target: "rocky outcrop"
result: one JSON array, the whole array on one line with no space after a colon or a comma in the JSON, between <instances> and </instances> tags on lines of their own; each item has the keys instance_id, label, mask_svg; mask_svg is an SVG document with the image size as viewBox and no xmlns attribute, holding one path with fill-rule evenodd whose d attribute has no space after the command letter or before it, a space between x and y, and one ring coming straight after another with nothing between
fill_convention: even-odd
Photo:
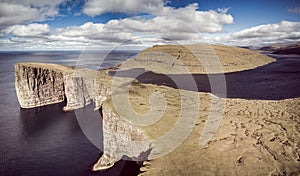
<instances>
[{"instance_id":1,"label":"rocky outcrop","mask_svg":"<svg viewBox=\"0 0 300 176\"><path fill-rule=\"evenodd\" d=\"M111 108L107 103L102 104L103 130L103 154L97 162L93 167L93 170L101 170L106 169L114 165L114 163L122 158L126 157L128 159L138 161L143 161L147 160L147 156L140 155L140 153L150 150L150 143L146 142L147 138L142 131L133 125L120 118L120 116L113 110ZM142 144L144 145L136 145L135 141L143 141Z\"/></svg>"},{"instance_id":2,"label":"rocky outcrop","mask_svg":"<svg viewBox=\"0 0 300 176\"><path fill-rule=\"evenodd\" d=\"M64 74L59 71L51 69L39 67L33 67L28 64L15 64L15 83L17 96L21 107L24 108L32 108L45 105L57 103L61 102L65 100L64 79Z\"/></svg>"},{"instance_id":3,"label":"rocky outcrop","mask_svg":"<svg viewBox=\"0 0 300 176\"><path fill-rule=\"evenodd\" d=\"M112 94L111 88L110 85L98 80L94 81L96 89L95 90L95 95L94 99L95 105L95 110L100 109L105 101L107 100L107 96Z\"/></svg>"},{"instance_id":4,"label":"rocky outcrop","mask_svg":"<svg viewBox=\"0 0 300 176\"><path fill-rule=\"evenodd\" d=\"M21 107L24 108L32 108L52 104L58 103L66 100L67 104L64 110L69 110L81 108L90 103L95 96L94 87L94 80L83 76L83 75L74 75L74 69L70 67L60 65L52 64L30 63L20 63L15 65L15 83L17 96Z\"/></svg>"},{"instance_id":5,"label":"rocky outcrop","mask_svg":"<svg viewBox=\"0 0 300 176\"><path fill-rule=\"evenodd\" d=\"M66 105L63 109L66 111L78 109L94 101L95 105L95 110L99 108L103 119L103 154L93 168L93 170L99 170L106 169L113 166L115 162L116 162L125 156L134 160L142 161L144 158L139 158L139 154L149 148L149 143L144 143L147 145L134 145L133 141L141 141L146 140L146 138L142 131L133 125L121 118L118 114L107 101L112 93L109 79L105 73L84 69L76 69L60 65L53 64L31 63L19 63L15 65L15 74L16 78L15 83L17 95L21 108L32 108L61 102L66 100Z\"/></svg>"},{"instance_id":6,"label":"rocky outcrop","mask_svg":"<svg viewBox=\"0 0 300 176\"><path fill-rule=\"evenodd\" d=\"M65 111L81 108L85 106L86 105L90 104L95 96L94 85L94 80L92 79L81 77L74 77L73 75L67 74L64 77L64 85L65 95L67 99L67 104L64 108Z\"/></svg>"}]
</instances>

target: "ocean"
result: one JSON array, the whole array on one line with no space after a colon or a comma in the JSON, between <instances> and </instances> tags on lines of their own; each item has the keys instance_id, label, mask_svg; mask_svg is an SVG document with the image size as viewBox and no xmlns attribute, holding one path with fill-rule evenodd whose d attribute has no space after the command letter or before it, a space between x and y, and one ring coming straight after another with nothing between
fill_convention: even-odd
<instances>
[{"instance_id":1,"label":"ocean","mask_svg":"<svg viewBox=\"0 0 300 176\"><path fill-rule=\"evenodd\" d=\"M14 82L14 64L20 62L39 62L63 64L70 66L81 66L95 69L111 67L123 61L136 55L139 51L112 51L107 56L107 52L99 52L59 51L40 51L14 52L0 52L0 152L0 176L44 176L42 175L64 176L111 175L126 175L128 176L137 174L137 166L133 163L122 161L118 162L113 169L103 172L95 173L91 172L91 165L96 162L102 152L90 142L82 132L78 123L74 112L62 112L63 103L30 109L21 109L16 96ZM95 60L100 63L95 65Z\"/></svg>"}]
</instances>

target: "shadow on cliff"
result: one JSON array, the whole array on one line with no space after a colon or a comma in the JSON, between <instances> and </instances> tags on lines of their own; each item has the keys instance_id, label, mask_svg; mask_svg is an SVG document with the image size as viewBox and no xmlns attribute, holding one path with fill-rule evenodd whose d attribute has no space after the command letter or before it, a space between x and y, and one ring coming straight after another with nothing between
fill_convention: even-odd
<instances>
[{"instance_id":1,"label":"shadow on cliff","mask_svg":"<svg viewBox=\"0 0 300 176\"><path fill-rule=\"evenodd\" d=\"M113 167L107 170L94 172L92 175L103 176L136 176L139 174L144 172L145 171L140 171L140 168L144 165L142 161L133 161L133 159L134 159L148 160L148 156L149 156L152 150L152 148L150 148L146 151L141 152L139 156L136 158L131 158L127 156L122 156L122 159L115 163Z\"/></svg>"},{"instance_id":2,"label":"shadow on cliff","mask_svg":"<svg viewBox=\"0 0 300 176\"><path fill-rule=\"evenodd\" d=\"M278 56L277 61L254 69L236 72L226 73L224 74L226 82L227 91L226 93L218 87L214 87L214 95L221 97L250 99L269 100L276 100L300 97L300 56L296 57L284 56ZM190 75L186 74L159 74L139 68L133 69L122 71L111 71L108 73L112 76L125 77L135 77L135 75L139 75L136 79L141 83L158 85L162 85L178 89L178 87L173 80L176 80L181 83L180 89L202 92L208 92L212 93L210 84L210 80L213 80L217 82L222 79L222 74L192 74L197 86L195 89L191 84L185 82Z\"/></svg>"}]
</instances>

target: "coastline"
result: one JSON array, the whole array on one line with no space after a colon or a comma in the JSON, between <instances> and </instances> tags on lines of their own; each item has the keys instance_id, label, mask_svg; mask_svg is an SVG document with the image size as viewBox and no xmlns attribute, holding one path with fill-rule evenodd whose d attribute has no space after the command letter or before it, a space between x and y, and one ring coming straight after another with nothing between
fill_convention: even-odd
<instances>
[{"instance_id":1,"label":"coastline","mask_svg":"<svg viewBox=\"0 0 300 176\"><path fill-rule=\"evenodd\" d=\"M254 100L223 98L217 98L217 101L226 101L224 117L213 139L208 142L208 146L199 149L198 138L207 120L212 100L216 98L209 93L197 92L201 105L195 128L183 145L163 157L151 161L151 167L142 167L142 170L148 170L141 175L156 175L159 173L163 175L169 175L179 171L186 174L193 174L197 173L204 168L209 168L216 165L212 162L206 161L207 166L195 167L196 163L203 162L199 158L207 156L212 160L218 158L228 159L228 165L222 165L222 168L208 169L206 174L217 172L231 174L226 172L229 168L234 168L233 172L237 174L246 169L250 173L252 168L258 166L256 162L270 160L264 164L260 164L262 174L271 173L280 173L284 171L280 168L288 168L285 172L292 173L296 173L300 171L294 169L295 165L298 161L297 151L299 150L297 138L290 137L283 137L289 134L300 134L296 127L292 126L292 131L288 131L284 130L286 125L299 123L294 117L297 113L297 104L299 105L299 98L275 101L265 100ZM124 89L124 84L129 91L129 97L133 108L139 113L144 114L148 112L149 103L140 104L140 102L149 102L149 98L153 91L159 91L166 95L167 110L159 122L153 126L142 128L125 123L124 125L118 114L113 114L112 103L109 98L112 92L110 85L113 78L107 75L107 70L97 72L84 69L76 70L75 76L73 70L64 68L58 71L63 73L62 83L60 82L58 86L64 86L63 90L68 103L67 110L78 109L93 101L95 104L95 109L103 108L103 103L109 103L102 112L104 116L104 122L108 123L109 129L103 129L107 131L117 128L114 132L115 135L122 134L119 138L133 141L153 139L157 138L166 132L170 130L177 119L181 105L178 89L163 85L147 84L142 83L131 78L120 78L117 86L120 90ZM115 140L110 136L104 135L104 143L108 145L103 150L110 150L112 147L120 145L120 141ZM281 156L282 150L276 148L276 146L282 146L284 152L288 153L289 162L282 162L286 159ZM117 158L108 158L108 162L101 163L100 157L100 165L95 167L100 168L110 162L118 162ZM41 76L37 73L33 75L33 85L40 80ZM45 64L40 64L38 67L51 72L52 68ZM273 170L267 169L275 162L277 169ZM293 150L284 148L285 143L289 143ZM246 154L238 149L246 149L250 151L251 154ZM224 146L220 153L214 155L214 152L220 150L219 146ZM53 84L50 78L49 82L45 81L41 85ZM75 92L65 95L68 89ZM186 163L179 165L174 165L174 161L181 163ZM125 63L131 66L124 68L132 68L130 61ZM276 131L277 126L281 126L282 130ZM87 83L86 79L91 79L92 84ZM136 150L141 152L147 150L146 148ZM181 161L182 159L192 161L192 163ZM29 64L28 67L36 67L35 64ZM264 158L260 160L251 156L255 156ZM274 118L281 122L277 122L270 121ZM282 107L282 111L277 112L278 107ZM56 86L53 86L53 92L56 92ZM37 87L31 86L32 90L36 90ZM32 81L24 80L30 85ZM286 116L280 114L287 111ZM179 90L185 92L189 92L189 90ZM18 92L18 99L22 98ZM217 161L217 163L223 161L222 159ZM247 148L248 144L253 147ZM245 164L241 167L240 162ZM39 95L36 91L32 93ZM185 155L190 152L192 155ZM48 74L43 74L48 78ZM20 79L29 78L27 76ZM270 110L267 114L265 110ZM255 120L250 118L255 116ZM235 151L234 155L230 151ZM20 87L16 84L18 90ZM273 140L272 136L277 138ZM189 167L188 164L194 164ZM54 65L55 69L59 68ZM262 120L263 124L259 124ZM131 137L133 133L135 137ZM271 147L275 147L274 151ZM249 110L243 110L249 108Z\"/></svg>"}]
</instances>

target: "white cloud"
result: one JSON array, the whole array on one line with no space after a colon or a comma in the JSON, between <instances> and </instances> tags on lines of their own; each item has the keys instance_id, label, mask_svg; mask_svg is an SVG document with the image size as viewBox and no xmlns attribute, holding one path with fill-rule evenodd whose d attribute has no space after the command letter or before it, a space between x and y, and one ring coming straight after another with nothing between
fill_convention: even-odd
<instances>
[{"instance_id":1,"label":"white cloud","mask_svg":"<svg viewBox=\"0 0 300 176\"><path fill-rule=\"evenodd\" d=\"M185 7L176 9L170 7L166 7L156 16L152 18L145 19L141 17L136 17L119 20L112 20L107 23L104 28L109 29L119 30L131 32L136 32L152 34L159 34L162 38L172 40L180 40L197 39L202 38L202 33L210 33L221 32L223 29L223 25L233 23L233 18L230 14L220 13L212 10L208 11L197 11L198 5L196 4L192 4Z\"/></svg>"},{"instance_id":2,"label":"white cloud","mask_svg":"<svg viewBox=\"0 0 300 176\"><path fill-rule=\"evenodd\" d=\"M156 17L152 19L131 18L119 20L112 20L105 24L88 22L79 26L72 26L64 28L59 28L55 31L51 32L47 24L14 25L1 31L3 35L11 34L15 37L5 38L0 41L0 45L2 49L11 47L32 49L33 48L56 49L76 49L99 48L115 46L122 44L127 46L148 47L157 44L161 44L171 42L178 42L182 44L186 42L213 42L231 45L253 45L290 42L300 42L300 22L283 21L275 24L267 24L245 29L230 35L219 37L213 37L209 34L205 35L204 39L201 34L187 28L180 28L181 24L175 22L177 21L169 21L163 17Z\"/></svg>"},{"instance_id":3,"label":"white cloud","mask_svg":"<svg viewBox=\"0 0 300 176\"><path fill-rule=\"evenodd\" d=\"M228 12L230 8L217 8L217 11L220 13L227 13Z\"/></svg>"},{"instance_id":4,"label":"white cloud","mask_svg":"<svg viewBox=\"0 0 300 176\"><path fill-rule=\"evenodd\" d=\"M227 13L228 9L218 9L218 12L212 10L206 11L198 11L198 4L194 3L182 8L175 8L166 6L162 0L129 0L125 1L121 0L112 1L96 0L88 0L83 10L84 13L91 16L99 15L108 12L112 12L135 13L135 14L142 13L146 13L150 14L154 16L154 18L146 20L139 18L131 18L120 21L113 21L115 26L118 25L126 28L144 32L154 31L157 32L169 31L180 32L188 30L189 32L193 31L193 33L202 32L209 32L213 33L222 31L224 25L233 23L233 17Z\"/></svg>"},{"instance_id":5,"label":"white cloud","mask_svg":"<svg viewBox=\"0 0 300 176\"><path fill-rule=\"evenodd\" d=\"M215 10L201 11L195 3L179 8L169 7L166 0L116 0L112 1L100 0L85 0L85 4L82 13L93 17L99 15L109 12L119 12L138 16L121 19L111 20L106 23L99 23L87 22L78 26L72 26L61 28L51 31L49 25L45 24L32 23L34 22L56 17L59 13L58 5L66 5L72 1L70 0L0 0L0 36L4 38L0 40L0 46L2 49L6 47L33 48L51 48L62 49L66 48L75 49L82 49L86 47L93 47L117 45L119 42L128 45L137 45L145 47L160 43L166 43L173 41L182 43L187 42L197 42L202 41L236 45L252 45L272 43L291 42L300 42L300 22L283 21L279 23L261 25L242 30L231 35L221 34L225 25L233 23L233 18L228 12L230 8L219 8ZM288 10L292 13L300 13L299 6ZM140 16L141 13L149 15ZM21 25L25 23L29 25Z\"/></svg>"},{"instance_id":6,"label":"white cloud","mask_svg":"<svg viewBox=\"0 0 300 176\"><path fill-rule=\"evenodd\" d=\"M291 13L293 13L300 14L300 7L294 7L296 8L291 8L287 10Z\"/></svg>"},{"instance_id":7,"label":"white cloud","mask_svg":"<svg viewBox=\"0 0 300 176\"><path fill-rule=\"evenodd\" d=\"M111 42L116 42L133 41L134 37L131 33L120 30L119 29L107 28L105 24L88 22L80 26L73 26L65 28L61 28L57 29L56 35L51 37L59 36L66 39L67 38L73 38L71 39L77 38L88 41L96 40L100 41Z\"/></svg>"},{"instance_id":8,"label":"white cloud","mask_svg":"<svg viewBox=\"0 0 300 176\"><path fill-rule=\"evenodd\" d=\"M78 37L82 36L87 37L96 35L102 32L103 32L103 27L104 25L100 23L96 24L95 24L91 22L88 22L80 26L72 26L65 28L58 28L56 32L63 36L70 37Z\"/></svg>"},{"instance_id":9,"label":"white cloud","mask_svg":"<svg viewBox=\"0 0 300 176\"><path fill-rule=\"evenodd\" d=\"M68 0L56 0L52 1L40 0L29 0L25 1L19 0L3 0L0 3L0 22L2 28L0 35L4 36L10 34L16 36L10 40L16 43L22 43L23 47L34 45L38 46L43 45L46 47L60 46L64 44L78 48L78 47L91 45L96 46L123 43L150 46L156 43L162 43L172 41L178 41L203 40L202 33L211 33L222 32L224 25L233 23L233 17L227 13L228 9L223 9L204 11L199 11L197 3L191 4L185 7L177 8L166 6L165 1L161 0L117 0L113 1L93 0L87 0L84 6L83 13L92 16L99 15L108 12L121 12L129 14L136 14L145 13L149 16L137 16L123 19L111 20L106 23L97 23L87 22L79 26L71 26L50 31L49 26L45 24L13 25L15 24L43 20L50 17L54 17L58 15L58 4L66 4ZM30 40L34 37L38 37L39 42L34 43Z\"/></svg>"},{"instance_id":10,"label":"white cloud","mask_svg":"<svg viewBox=\"0 0 300 176\"><path fill-rule=\"evenodd\" d=\"M212 10L206 11L198 11L198 5L196 2L185 7L175 9L171 7L164 7L162 11L157 11L156 13L158 17L162 17L170 19L170 20L181 21L181 25L182 23L184 25L179 28L184 28L193 29L195 33L196 32L207 32L211 33L216 32L221 32L222 30L223 25L233 23L233 17L229 14L225 14L224 12L226 11L221 12L217 12Z\"/></svg>"},{"instance_id":11,"label":"white cloud","mask_svg":"<svg viewBox=\"0 0 300 176\"><path fill-rule=\"evenodd\" d=\"M151 13L158 10L163 8L164 4L165 3L161 0L115 0L111 1L103 0L87 0L87 1L84 7L83 12L88 15L93 16L99 15L108 12L119 12L131 14L146 13Z\"/></svg>"},{"instance_id":12,"label":"white cloud","mask_svg":"<svg viewBox=\"0 0 300 176\"><path fill-rule=\"evenodd\" d=\"M300 22L296 22L282 21L282 22L275 24L271 24L261 25L243 30L239 32L233 34L233 37L238 38L247 38L260 37L279 36L289 33L299 30L300 30Z\"/></svg>"},{"instance_id":13,"label":"white cloud","mask_svg":"<svg viewBox=\"0 0 300 176\"><path fill-rule=\"evenodd\" d=\"M58 16L58 5L62 3L65 0L50 0L52 1L46 0L1 0L0 5L0 26L3 27L26 22L39 21L56 16L57 14Z\"/></svg>"},{"instance_id":14,"label":"white cloud","mask_svg":"<svg viewBox=\"0 0 300 176\"><path fill-rule=\"evenodd\" d=\"M20 23L24 21L28 21L34 19L36 19L39 15L39 13L37 9L24 6L25 5L18 4L2 3L1 1L0 6L0 26L6 26L15 24Z\"/></svg>"},{"instance_id":15,"label":"white cloud","mask_svg":"<svg viewBox=\"0 0 300 176\"><path fill-rule=\"evenodd\" d=\"M283 22L273 24L269 24L261 25L245 29L241 31L228 36L219 37L213 38L216 40L215 41L219 42L228 43L236 45L254 45L265 44L276 43L295 42L299 42L300 40L300 22L282 21Z\"/></svg>"},{"instance_id":16,"label":"white cloud","mask_svg":"<svg viewBox=\"0 0 300 176\"><path fill-rule=\"evenodd\" d=\"M16 25L8 27L0 32L4 33L6 35L11 34L15 36L22 37L40 37L46 35L50 33L50 29L48 25L49 24L41 24L31 23L33 24L25 25Z\"/></svg>"},{"instance_id":17,"label":"white cloud","mask_svg":"<svg viewBox=\"0 0 300 176\"><path fill-rule=\"evenodd\" d=\"M201 33L208 33L221 32L224 24L229 24L233 22L232 16L224 13L219 13L211 10L209 11L197 11L198 4L192 4L182 8L175 9L170 7L164 7L163 11L160 11L158 16L155 16L151 18L135 17L128 18L117 20L111 20L105 24L88 22L80 26L74 26L63 29L58 29L56 37L67 39L67 38L82 37L87 40L99 40L107 42L117 42L130 41L134 43L140 43L144 41L151 41L151 37L153 42L165 40L167 41L172 40L178 41L179 40L198 40L203 38Z\"/></svg>"}]
</instances>

